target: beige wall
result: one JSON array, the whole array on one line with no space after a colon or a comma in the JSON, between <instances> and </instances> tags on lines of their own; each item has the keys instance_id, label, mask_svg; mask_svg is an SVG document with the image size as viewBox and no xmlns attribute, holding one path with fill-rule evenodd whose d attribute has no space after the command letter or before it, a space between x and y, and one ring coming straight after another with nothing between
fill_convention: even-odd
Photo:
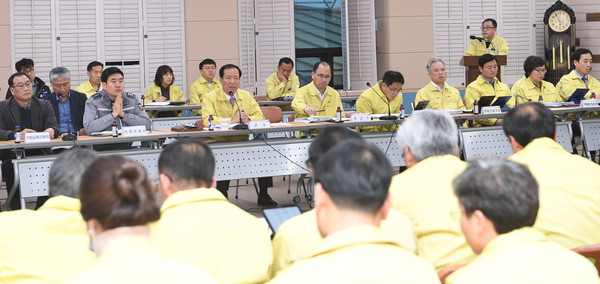
<instances>
[{"instance_id":1,"label":"beige wall","mask_svg":"<svg viewBox=\"0 0 600 284\"><path fill-rule=\"evenodd\" d=\"M430 79L426 73L425 66L429 58L433 57L434 53L433 42L433 1L391 0L375 0L376 17L378 22L377 39L377 56L378 78L382 77L384 72L388 70L395 70L401 72L405 79L404 92L415 92L426 84Z\"/></svg>"},{"instance_id":2,"label":"beige wall","mask_svg":"<svg viewBox=\"0 0 600 284\"><path fill-rule=\"evenodd\" d=\"M186 94L189 90L189 86L201 76L197 65L205 58L211 58L217 62L217 68L228 63L239 64L238 15L237 0L221 0L217 1L209 0L185 0L184 4L185 12L186 53L187 87Z\"/></svg>"},{"instance_id":3,"label":"beige wall","mask_svg":"<svg viewBox=\"0 0 600 284\"><path fill-rule=\"evenodd\" d=\"M0 98L4 99L8 85L7 81L10 76L13 72L13 69L11 65L10 32L9 1L0 1L0 36L3 40L0 43L0 89Z\"/></svg>"}]
</instances>

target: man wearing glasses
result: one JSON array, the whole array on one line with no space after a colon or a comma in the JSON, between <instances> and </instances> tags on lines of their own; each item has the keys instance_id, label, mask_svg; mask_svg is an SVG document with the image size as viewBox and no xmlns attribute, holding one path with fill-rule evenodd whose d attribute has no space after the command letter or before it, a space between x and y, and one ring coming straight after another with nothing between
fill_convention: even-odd
<instances>
[{"instance_id":1,"label":"man wearing glasses","mask_svg":"<svg viewBox=\"0 0 600 284\"><path fill-rule=\"evenodd\" d=\"M398 114L403 101L402 92L402 87L404 83L404 77L400 72L392 71L386 71L382 79L373 86L362 93L356 103L357 113L384 114L388 114L388 110L392 114ZM358 132L378 132L393 131L397 128L394 124L387 126L371 126L358 128Z\"/></svg>"},{"instance_id":2,"label":"man wearing glasses","mask_svg":"<svg viewBox=\"0 0 600 284\"><path fill-rule=\"evenodd\" d=\"M15 63L15 68L17 72L26 74L33 85L32 87L33 91L33 97L39 98L43 98L51 93L50 89L41 78L36 77L34 65L34 60L27 58L23 58ZM11 91L12 87L8 89L6 95L6 99L13 97L13 93Z\"/></svg>"},{"instance_id":3,"label":"man wearing glasses","mask_svg":"<svg viewBox=\"0 0 600 284\"><path fill-rule=\"evenodd\" d=\"M338 106L341 110L343 116L343 109L339 93L334 89L328 86L332 76L331 66L328 62L321 61L313 65L312 77L313 81L299 89L291 105L296 114L296 118L299 118L313 116L323 116L335 118L337 113L336 113Z\"/></svg>"},{"instance_id":4,"label":"man wearing glasses","mask_svg":"<svg viewBox=\"0 0 600 284\"><path fill-rule=\"evenodd\" d=\"M33 85L28 75L24 73L16 73L11 75L8 81L10 87L10 91L14 96L4 101L0 102L0 141L14 140L16 135L19 135L20 139L24 141L26 133L44 132L48 132L51 138L55 138L59 132L58 125L50 102L33 97ZM2 175L7 178L6 184L8 189L12 188L14 181L14 170L11 160L15 158L15 154L10 150L5 150L0 152L0 157L2 160ZM16 194L9 205L13 209L20 209L20 196L18 188ZM45 149L33 149L25 151L27 156L39 154L43 154ZM15 132L17 125L22 132Z\"/></svg>"},{"instance_id":5,"label":"man wearing glasses","mask_svg":"<svg viewBox=\"0 0 600 284\"><path fill-rule=\"evenodd\" d=\"M466 56L479 56L484 54L501 55L508 55L509 51L508 46L505 39L495 35L497 30L497 23L494 19L488 18L483 21L481 29L482 31L482 37L488 41L480 42L479 40L475 39L472 40L465 53Z\"/></svg>"}]
</instances>

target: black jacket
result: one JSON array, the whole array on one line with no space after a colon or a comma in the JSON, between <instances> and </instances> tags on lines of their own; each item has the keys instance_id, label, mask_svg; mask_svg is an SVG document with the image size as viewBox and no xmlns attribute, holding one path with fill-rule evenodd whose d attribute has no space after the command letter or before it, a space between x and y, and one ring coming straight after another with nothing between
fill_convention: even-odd
<instances>
[{"instance_id":1,"label":"black jacket","mask_svg":"<svg viewBox=\"0 0 600 284\"><path fill-rule=\"evenodd\" d=\"M43 100L39 100L35 98L32 98L30 107L31 111L31 121L33 130L40 132L48 128L53 128L55 132L55 137L50 138L54 138L58 136L58 126L50 102ZM21 119L19 107L14 98L12 98L0 102L0 140L4 141L9 140L11 133L13 133L16 125L21 125Z\"/></svg>"},{"instance_id":2,"label":"black jacket","mask_svg":"<svg viewBox=\"0 0 600 284\"><path fill-rule=\"evenodd\" d=\"M37 87L35 94L33 94L33 97L40 99L42 99L51 93L50 89L45 83L45 82L38 77L35 77L35 81L36 81L38 86ZM7 91L6 96L6 100L13 97L13 95L10 90L10 87Z\"/></svg>"},{"instance_id":3,"label":"black jacket","mask_svg":"<svg viewBox=\"0 0 600 284\"><path fill-rule=\"evenodd\" d=\"M70 118L75 129L72 129L72 132L77 132L84 127L83 124L83 117L85 108L85 104L87 100L87 96L84 94L73 90L69 90L70 100L70 106L71 118ZM58 102L56 93L52 93L43 99L50 101L58 125L60 130L60 115Z\"/></svg>"}]
</instances>

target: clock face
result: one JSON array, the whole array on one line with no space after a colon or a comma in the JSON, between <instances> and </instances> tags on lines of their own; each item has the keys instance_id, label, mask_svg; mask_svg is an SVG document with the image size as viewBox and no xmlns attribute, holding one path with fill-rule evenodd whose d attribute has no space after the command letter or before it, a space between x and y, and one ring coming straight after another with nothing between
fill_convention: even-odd
<instances>
[{"instance_id":1,"label":"clock face","mask_svg":"<svg viewBox=\"0 0 600 284\"><path fill-rule=\"evenodd\" d=\"M548 21L548 24L551 29L557 32L563 32L567 30L571 25L571 19L569 15L566 11L562 10L556 10L550 14Z\"/></svg>"}]
</instances>

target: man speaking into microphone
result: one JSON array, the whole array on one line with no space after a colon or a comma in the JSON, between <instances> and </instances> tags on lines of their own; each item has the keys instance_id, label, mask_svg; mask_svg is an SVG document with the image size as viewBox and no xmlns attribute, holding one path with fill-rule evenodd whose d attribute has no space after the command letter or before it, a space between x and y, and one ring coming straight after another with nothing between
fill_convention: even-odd
<instances>
[{"instance_id":1,"label":"man speaking into microphone","mask_svg":"<svg viewBox=\"0 0 600 284\"><path fill-rule=\"evenodd\" d=\"M507 43L505 39L501 37L496 36L497 27L497 23L495 19L488 18L483 21L481 28L482 34L482 38L475 37L470 43L465 54L467 56L480 56L484 54L501 55L508 55L509 51Z\"/></svg>"},{"instance_id":2,"label":"man speaking into microphone","mask_svg":"<svg viewBox=\"0 0 600 284\"><path fill-rule=\"evenodd\" d=\"M64 67L54 67L49 74L50 83L54 92L44 98L51 103L59 128L60 135L63 136L69 133L76 133L83 129L83 119L87 97L85 94L75 91L71 89L71 78L70 71Z\"/></svg>"},{"instance_id":3,"label":"man speaking into microphone","mask_svg":"<svg viewBox=\"0 0 600 284\"><path fill-rule=\"evenodd\" d=\"M367 83L367 89L361 94L356 103L356 112L359 113L382 114L393 114L398 115L403 100L402 95L402 87L404 84L404 77L400 72L394 71L386 71L382 79L374 84ZM394 125L386 125L384 126L373 126L361 127L357 129L360 132L379 132L394 131L397 127Z\"/></svg>"}]
</instances>

